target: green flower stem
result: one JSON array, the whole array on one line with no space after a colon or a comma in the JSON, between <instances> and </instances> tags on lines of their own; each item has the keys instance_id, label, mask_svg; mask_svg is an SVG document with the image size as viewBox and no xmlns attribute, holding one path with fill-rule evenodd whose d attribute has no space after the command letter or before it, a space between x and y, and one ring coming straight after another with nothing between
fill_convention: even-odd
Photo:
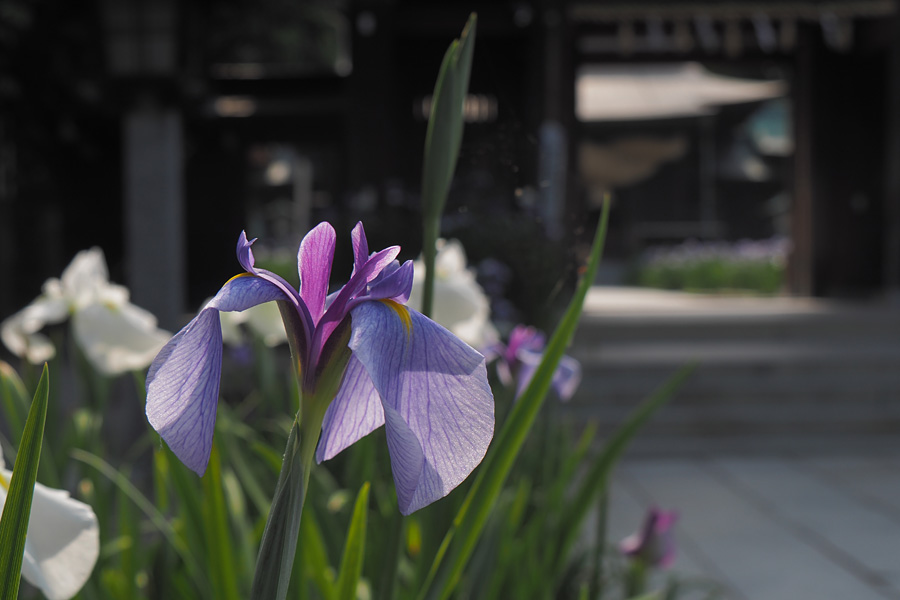
<instances>
[{"instance_id":1,"label":"green flower stem","mask_svg":"<svg viewBox=\"0 0 900 600\"><path fill-rule=\"evenodd\" d=\"M625 598L631 598L638 597L643 594L647 587L648 570L646 562L640 559L636 559L631 562L631 566L626 574L625 585Z\"/></svg>"},{"instance_id":2,"label":"green flower stem","mask_svg":"<svg viewBox=\"0 0 900 600\"><path fill-rule=\"evenodd\" d=\"M435 275L436 249L437 240L439 235L440 219L439 213L436 217L426 217L423 231L424 235L422 252L425 269L425 273L422 306L422 314L427 317L431 318L433 310Z\"/></svg>"},{"instance_id":3,"label":"green flower stem","mask_svg":"<svg viewBox=\"0 0 900 600\"><path fill-rule=\"evenodd\" d=\"M304 356L299 350L297 340L289 336L292 353L297 365L296 376L300 390L300 408L290 430L281 470L262 539L251 591L251 600L284 600L287 595L295 559L302 513L317 443L327 408L339 390L351 353L348 345L351 328L349 317L335 329L322 351L316 373L305 373L297 357ZM282 302L278 302L287 323L295 314Z\"/></svg>"},{"instance_id":4,"label":"green flower stem","mask_svg":"<svg viewBox=\"0 0 900 600\"><path fill-rule=\"evenodd\" d=\"M295 419L288 438L283 464L261 542L250 596L251 600L284 600L287 595L299 533L300 521L308 480L309 467L304 465L302 457L299 423Z\"/></svg>"}]
</instances>

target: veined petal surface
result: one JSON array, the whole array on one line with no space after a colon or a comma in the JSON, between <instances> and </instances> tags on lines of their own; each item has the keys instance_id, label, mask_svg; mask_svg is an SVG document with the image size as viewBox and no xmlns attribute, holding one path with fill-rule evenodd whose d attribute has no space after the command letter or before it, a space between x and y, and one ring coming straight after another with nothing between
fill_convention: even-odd
<instances>
[{"instance_id":1,"label":"veined petal surface","mask_svg":"<svg viewBox=\"0 0 900 600\"><path fill-rule=\"evenodd\" d=\"M362 222L358 222L351 232L351 237L354 256L354 264L353 275L364 265L368 257L368 245L367 240Z\"/></svg>"},{"instance_id":2,"label":"veined petal surface","mask_svg":"<svg viewBox=\"0 0 900 600\"><path fill-rule=\"evenodd\" d=\"M300 295L307 307L314 324L318 323L325 309L325 301L327 296L336 241L336 234L332 226L326 222L322 222L310 231L302 240L298 253L298 264L300 280Z\"/></svg>"},{"instance_id":3,"label":"veined petal surface","mask_svg":"<svg viewBox=\"0 0 900 600\"><path fill-rule=\"evenodd\" d=\"M464 479L482 460L492 437L494 424L494 402L487 380L484 357L442 327L417 312L390 301L373 301L361 304L352 310L352 333L349 345L356 358L363 364L382 400L393 473L401 512L409 514L446 495Z\"/></svg>"},{"instance_id":4,"label":"veined petal surface","mask_svg":"<svg viewBox=\"0 0 900 600\"><path fill-rule=\"evenodd\" d=\"M340 390L328 408L323 421L322 432L316 452L317 463L331 459L340 452L384 424L385 419L380 397L364 366L354 355L349 360Z\"/></svg>"},{"instance_id":5,"label":"veined petal surface","mask_svg":"<svg viewBox=\"0 0 900 600\"><path fill-rule=\"evenodd\" d=\"M200 475L205 472L212 444L221 370L222 336L218 311L241 311L261 303L285 298L283 292L271 282L251 275L233 277L194 319L164 346L151 365L147 378L147 400L146 411L149 422L183 463Z\"/></svg>"}]
</instances>

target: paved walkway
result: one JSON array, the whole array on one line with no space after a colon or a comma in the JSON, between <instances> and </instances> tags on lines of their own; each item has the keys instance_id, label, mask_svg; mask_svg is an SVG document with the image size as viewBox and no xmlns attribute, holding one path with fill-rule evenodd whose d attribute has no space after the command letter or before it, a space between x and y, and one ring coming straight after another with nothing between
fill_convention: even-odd
<instances>
[{"instance_id":1,"label":"paved walkway","mask_svg":"<svg viewBox=\"0 0 900 600\"><path fill-rule=\"evenodd\" d=\"M702 446L675 456L661 451L630 454L618 468L611 491L608 531L610 541L619 540L639 527L647 507L653 505L681 513L676 528L678 555L672 572L685 577L718 582L725 588L722 597L733 600L900 600L900 437L876 450L829 443L826 436L810 451L779 452L779 445L762 444L751 451L704 452ZM585 314L603 319L658 322L659 317L708 319L768 315L810 315L871 309L806 299L717 298L628 288L596 288L587 299ZM891 328L896 326L897 307L880 305L873 308L893 317Z\"/></svg>"},{"instance_id":2,"label":"paved walkway","mask_svg":"<svg viewBox=\"0 0 900 600\"><path fill-rule=\"evenodd\" d=\"M900 598L900 439L896 453L873 456L734 457L626 460L620 467L610 496L609 539L617 541L638 527L648 506L679 510L680 517L676 527L678 554L672 572L686 578L717 581L725 589L722 597L737 600L879 600Z\"/></svg>"}]
</instances>

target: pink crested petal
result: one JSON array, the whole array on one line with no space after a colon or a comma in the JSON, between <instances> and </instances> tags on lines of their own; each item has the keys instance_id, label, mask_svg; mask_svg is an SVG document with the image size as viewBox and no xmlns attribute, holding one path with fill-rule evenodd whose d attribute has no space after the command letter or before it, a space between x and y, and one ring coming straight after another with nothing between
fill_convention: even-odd
<instances>
[{"instance_id":1,"label":"pink crested petal","mask_svg":"<svg viewBox=\"0 0 900 600\"><path fill-rule=\"evenodd\" d=\"M326 222L322 222L309 232L302 241L298 253L298 264L300 279L300 295L309 311L313 324L318 323L324 313L331 272L336 240L336 235L332 226Z\"/></svg>"}]
</instances>

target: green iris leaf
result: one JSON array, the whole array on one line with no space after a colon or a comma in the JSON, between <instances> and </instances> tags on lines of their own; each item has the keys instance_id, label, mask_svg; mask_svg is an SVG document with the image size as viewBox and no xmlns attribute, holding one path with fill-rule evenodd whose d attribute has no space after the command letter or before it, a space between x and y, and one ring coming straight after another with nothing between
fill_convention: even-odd
<instances>
[{"instance_id":1,"label":"green iris leaf","mask_svg":"<svg viewBox=\"0 0 900 600\"><path fill-rule=\"evenodd\" d=\"M45 364L25 425L15 462L11 479L8 483L9 489L0 524L0 598L16 598L18 594L27 532L29 523L34 490L41 453L43 435L47 411L49 392L48 368Z\"/></svg>"}]
</instances>

